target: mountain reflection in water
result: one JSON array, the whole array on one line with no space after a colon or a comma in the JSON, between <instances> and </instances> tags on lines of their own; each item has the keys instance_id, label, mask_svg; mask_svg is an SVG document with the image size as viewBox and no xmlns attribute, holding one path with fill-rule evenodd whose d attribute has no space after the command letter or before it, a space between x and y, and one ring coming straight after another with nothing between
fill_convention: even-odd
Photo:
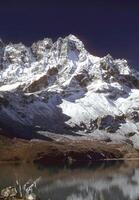
<instances>
[{"instance_id":1,"label":"mountain reflection in water","mask_svg":"<svg viewBox=\"0 0 139 200\"><path fill-rule=\"evenodd\" d=\"M20 181L21 185L30 180L34 181L39 178L39 182L37 184L37 194L40 200L139 200L139 161L114 162L110 162L106 161L108 162L96 163L93 167L71 168L49 168L43 166L35 165L14 165L0 164L0 190L6 187L15 185L16 180Z\"/></svg>"}]
</instances>

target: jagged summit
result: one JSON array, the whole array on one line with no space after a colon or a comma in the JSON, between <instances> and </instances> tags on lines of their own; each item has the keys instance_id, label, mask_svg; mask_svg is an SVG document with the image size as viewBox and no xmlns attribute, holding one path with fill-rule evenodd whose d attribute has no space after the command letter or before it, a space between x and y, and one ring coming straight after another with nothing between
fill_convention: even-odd
<instances>
[{"instance_id":1,"label":"jagged summit","mask_svg":"<svg viewBox=\"0 0 139 200\"><path fill-rule=\"evenodd\" d=\"M133 74L130 69L125 60L115 60L109 55L103 58L96 57L91 55L85 50L84 45L75 35L70 35L64 38L59 38L54 44L50 38L45 38L44 40L33 43L30 49L21 43L17 44L9 44L2 48L1 55L1 65L0 80L1 84L5 85L9 84L20 83L20 85L25 84L31 83L32 81L37 79L45 74L53 68L57 68L57 69L62 76L64 82L71 82L71 80L76 74L81 73L86 70L90 75L98 78L103 79L106 74L111 72L116 74L116 70L122 73Z\"/></svg>"},{"instance_id":2,"label":"jagged summit","mask_svg":"<svg viewBox=\"0 0 139 200\"><path fill-rule=\"evenodd\" d=\"M79 54L81 54L85 53L84 46L81 41L74 36L72 35L68 35L70 36L63 38L59 38L54 44L51 39L47 38L41 41L36 42L38 43L33 43L31 47L29 48L22 44L23 43L15 44L10 44L6 45L3 49L2 55L1 56L3 61L2 64L2 69L3 69L0 74L1 76L1 80L4 84L13 83L18 81L20 82L25 81L31 81L33 76L34 79L38 74L40 74L46 72L47 72L48 68L60 66L64 65L64 63L68 58L68 60L72 60L73 62L79 60Z\"/></svg>"},{"instance_id":3,"label":"jagged summit","mask_svg":"<svg viewBox=\"0 0 139 200\"><path fill-rule=\"evenodd\" d=\"M137 140L139 131L139 73L130 67L125 59L114 59L109 54L102 58L91 55L85 48L83 43L75 35L70 35L64 38L60 38L54 43L49 37L34 43L30 47L26 47L23 43L15 44L11 43L0 48L0 90L1 94L0 99L0 122L4 128L7 127L15 133L22 137L27 136L33 131L43 130L55 133L90 135L97 138L110 138L110 140L122 140L131 135L131 140L138 144Z\"/></svg>"}]
</instances>

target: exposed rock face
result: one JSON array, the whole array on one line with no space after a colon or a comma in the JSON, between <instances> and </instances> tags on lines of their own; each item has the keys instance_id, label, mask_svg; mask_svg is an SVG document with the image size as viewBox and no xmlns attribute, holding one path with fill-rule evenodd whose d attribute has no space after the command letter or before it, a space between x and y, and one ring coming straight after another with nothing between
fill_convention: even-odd
<instances>
[{"instance_id":1,"label":"exposed rock face","mask_svg":"<svg viewBox=\"0 0 139 200\"><path fill-rule=\"evenodd\" d=\"M8 106L9 103L7 99L4 95L0 94L0 109L2 105L3 106L5 107Z\"/></svg>"},{"instance_id":2,"label":"exposed rock face","mask_svg":"<svg viewBox=\"0 0 139 200\"><path fill-rule=\"evenodd\" d=\"M34 81L26 87L24 91L27 92L28 92L32 93L44 88L46 88L48 85L48 79L47 75L45 75L39 78L39 79Z\"/></svg>"},{"instance_id":3,"label":"exposed rock face","mask_svg":"<svg viewBox=\"0 0 139 200\"><path fill-rule=\"evenodd\" d=\"M126 117L128 118L126 119L132 120L134 122L139 122L139 111L133 111L128 113L127 113Z\"/></svg>"},{"instance_id":4,"label":"exposed rock face","mask_svg":"<svg viewBox=\"0 0 139 200\"><path fill-rule=\"evenodd\" d=\"M83 70L83 72L81 72L78 74L74 76L74 77L81 87L86 87L89 82L90 78L89 80L89 75L86 70Z\"/></svg>"},{"instance_id":5,"label":"exposed rock face","mask_svg":"<svg viewBox=\"0 0 139 200\"><path fill-rule=\"evenodd\" d=\"M51 48L53 44L52 40L48 38L43 39L45 40L39 41L37 43L33 43L31 47L31 49L33 53L37 60L41 60L45 55L45 54L49 53L48 52Z\"/></svg>"},{"instance_id":6,"label":"exposed rock face","mask_svg":"<svg viewBox=\"0 0 139 200\"><path fill-rule=\"evenodd\" d=\"M126 123L125 117L123 115L121 116L114 116L108 115L101 118L97 118L99 119L95 120L97 128L100 130L107 130L105 131L115 133L116 131L117 130L118 130L121 125L121 124Z\"/></svg>"},{"instance_id":7,"label":"exposed rock face","mask_svg":"<svg viewBox=\"0 0 139 200\"><path fill-rule=\"evenodd\" d=\"M91 55L85 48L83 43L76 36L70 35L64 38L60 38L54 43L48 38L33 44L31 47L27 47L21 43L4 45L1 40L0 45L0 91L3 96L0 99L0 123L12 130L14 132L18 129L20 133L26 131L27 135L32 131L41 130L45 131L77 135L75 134L87 135L91 134L95 138L99 139L108 137L112 140L123 140L128 137L133 141L135 146L139 146L138 138L139 128L139 73L133 69L129 67L127 61L123 59L114 59L109 55L101 58Z\"/></svg>"},{"instance_id":8,"label":"exposed rock face","mask_svg":"<svg viewBox=\"0 0 139 200\"><path fill-rule=\"evenodd\" d=\"M0 70L4 69L3 68L2 62L3 62L4 48L4 44L2 40L0 38Z\"/></svg>"},{"instance_id":9,"label":"exposed rock face","mask_svg":"<svg viewBox=\"0 0 139 200\"><path fill-rule=\"evenodd\" d=\"M52 76L58 74L58 69L55 67L48 69L48 72L47 72L49 76Z\"/></svg>"}]
</instances>

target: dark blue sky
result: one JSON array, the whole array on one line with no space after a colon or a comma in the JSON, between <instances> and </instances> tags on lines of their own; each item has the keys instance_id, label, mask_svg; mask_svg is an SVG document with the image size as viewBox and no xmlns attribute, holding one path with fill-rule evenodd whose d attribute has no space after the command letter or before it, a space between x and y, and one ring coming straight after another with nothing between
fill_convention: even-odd
<instances>
[{"instance_id":1,"label":"dark blue sky","mask_svg":"<svg viewBox=\"0 0 139 200\"><path fill-rule=\"evenodd\" d=\"M139 0L79 0L81 1L74 0L66 1L58 0L49 0L44 1L40 0L30 0L26 1L18 0L0 0L0 36L4 41L9 42L9 41L16 42L21 41L29 46L34 41L41 39L45 37L50 37L54 40L60 36L65 36L71 33L79 37L84 43L89 51L94 55L103 56L109 53L115 58L124 58L128 59L129 64L139 69Z\"/></svg>"}]
</instances>

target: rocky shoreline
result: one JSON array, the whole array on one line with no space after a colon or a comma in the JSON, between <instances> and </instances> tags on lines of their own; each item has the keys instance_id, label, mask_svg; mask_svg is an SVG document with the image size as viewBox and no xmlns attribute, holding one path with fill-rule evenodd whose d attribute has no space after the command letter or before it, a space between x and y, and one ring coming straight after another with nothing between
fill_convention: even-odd
<instances>
[{"instance_id":1,"label":"rocky shoreline","mask_svg":"<svg viewBox=\"0 0 139 200\"><path fill-rule=\"evenodd\" d=\"M97 161L104 160L110 160L117 159L115 160L124 159L139 159L139 151L134 148L131 144L123 143L119 144L115 144L104 141L91 140L83 139L74 140L70 139L57 141L55 140L50 141L36 140L27 140L16 138L9 138L4 136L0 136L0 163L8 162L19 163L41 163L47 165L45 166L52 165L69 165L92 164Z\"/></svg>"}]
</instances>

